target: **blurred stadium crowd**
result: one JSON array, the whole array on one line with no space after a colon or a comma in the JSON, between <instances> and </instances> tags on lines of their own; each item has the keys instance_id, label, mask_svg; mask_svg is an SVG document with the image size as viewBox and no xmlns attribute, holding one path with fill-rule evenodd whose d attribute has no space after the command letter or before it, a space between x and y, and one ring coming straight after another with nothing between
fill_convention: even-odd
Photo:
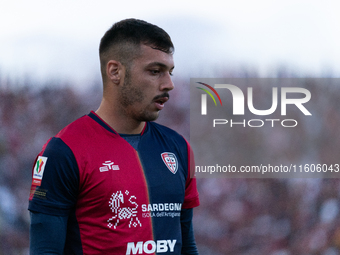
<instances>
[{"instance_id":1,"label":"blurred stadium crowd","mask_svg":"<svg viewBox=\"0 0 340 255\"><path fill-rule=\"evenodd\" d=\"M201 204L194 212L194 225L197 243L201 255L268 255L340 255L340 179L240 179L212 178L210 179L198 179L198 187L200 194ZM45 142L67 124L92 110L96 110L101 98L101 89L98 83L94 89L80 92L70 87L58 84L36 87L28 82L24 86L16 87L13 82L0 79L0 255L28 255L28 246L29 214L27 210L29 192L31 180L31 170L35 157ZM326 90L317 84L309 88L316 101L317 110L312 108L313 114L318 114L318 123L304 123L310 127L300 133L310 136L308 146L314 147L312 155L324 163L340 163L339 156L340 136L338 132L340 124L340 90ZM174 81L178 88L171 93L171 99L168 103L158 122L162 123L175 129L189 139L189 81L178 79ZM290 148L281 152L288 159L306 157L304 151L309 150L297 137L286 140L289 144L282 144L282 133L272 133L273 141L263 146L260 140L253 140L262 155L280 154L280 149ZM320 128L320 123L325 124Z\"/></svg>"}]
</instances>

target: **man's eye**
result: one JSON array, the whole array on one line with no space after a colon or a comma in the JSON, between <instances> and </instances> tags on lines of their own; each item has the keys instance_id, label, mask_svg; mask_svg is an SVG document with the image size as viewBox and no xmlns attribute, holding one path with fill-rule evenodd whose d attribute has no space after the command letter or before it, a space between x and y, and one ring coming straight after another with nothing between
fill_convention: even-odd
<instances>
[{"instance_id":1,"label":"man's eye","mask_svg":"<svg viewBox=\"0 0 340 255\"><path fill-rule=\"evenodd\" d=\"M160 73L160 71L158 70L150 70L151 74L156 75Z\"/></svg>"}]
</instances>

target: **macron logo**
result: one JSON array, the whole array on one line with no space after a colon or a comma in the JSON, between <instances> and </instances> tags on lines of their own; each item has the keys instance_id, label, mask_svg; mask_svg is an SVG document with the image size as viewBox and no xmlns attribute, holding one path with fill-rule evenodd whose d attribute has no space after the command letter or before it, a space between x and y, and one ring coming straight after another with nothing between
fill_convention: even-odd
<instances>
[{"instance_id":1,"label":"macron logo","mask_svg":"<svg viewBox=\"0 0 340 255\"><path fill-rule=\"evenodd\" d=\"M108 161L104 161L106 162L102 163L103 166L99 168L100 172L105 172L111 170L120 170L120 169L118 165L114 165L114 162Z\"/></svg>"},{"instance_id":2,"label":"macron logo","mask_svg":"<svg viewBox=\"0 0 340 255\"><path fill-rule=\"evenodd\" d=\"M134 242L130 242L127 244L127 248L126 255L131 254L143 254L143 252L147 254L151 254L156 252L159 253L163 253L168 252L169 249L171 251L169 252L174 252L174 248L177 240L157 240L156 242L152 240L144 242L142 241L138 242L135 244Z\"/></svg>"}]
</instances>

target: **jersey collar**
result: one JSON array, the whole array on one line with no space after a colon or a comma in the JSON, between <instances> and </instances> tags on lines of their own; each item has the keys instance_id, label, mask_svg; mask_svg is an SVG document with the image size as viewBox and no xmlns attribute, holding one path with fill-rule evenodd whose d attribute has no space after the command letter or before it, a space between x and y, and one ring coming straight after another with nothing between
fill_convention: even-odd
<instances>
[{"instance_id":1,"label":"jersey collar","mask_svg":"<svg viewBox=\"0 0 340 255\"><path fill-rule=\"evenodd\" d=\"M94 120L103 127L110 132L115 134L119 134L113 129L103 120L93 111L92 111L87 115ZM147 121L140 135L143 135L147 129L147 125L148 123Z\"/></svg>"}]
</instances>

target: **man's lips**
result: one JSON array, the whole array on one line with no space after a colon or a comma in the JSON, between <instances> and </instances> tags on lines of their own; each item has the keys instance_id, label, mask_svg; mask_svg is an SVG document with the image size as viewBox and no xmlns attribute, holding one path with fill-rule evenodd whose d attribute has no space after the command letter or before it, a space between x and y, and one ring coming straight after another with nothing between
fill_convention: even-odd
<instances>
[{"instance_id":1,"label":"man's lips","mask_svg":"<svg viewBox=\"0 0 340 255\"><path fill-rule=\"evenodd\" d=\"M170 96L169 95L166 91L165 93L164 93L160 95L155 97L153 100L155 103L157 108L160 110L164 108L164 103L168 101Z\"/></svg>"}]
</instances>

